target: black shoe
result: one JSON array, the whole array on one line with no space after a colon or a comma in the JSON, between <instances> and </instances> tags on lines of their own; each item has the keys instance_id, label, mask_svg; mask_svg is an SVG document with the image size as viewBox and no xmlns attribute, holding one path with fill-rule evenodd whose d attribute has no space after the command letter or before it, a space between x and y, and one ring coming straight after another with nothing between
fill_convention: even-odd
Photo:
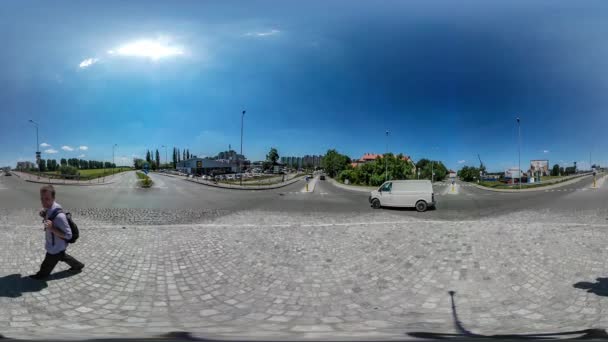
<instances>
[{"instance_id":1,"label":"black shoe","mask_svg":"<svg viewBox=\"0 0 608 342\"><path fill-rule=\"evenodd\" d=\"M38 274L33 274L35 275L30 275L28 278L36 280L40 280L42 281L47 279L49 277L47 276L40 275Z\"/></svg>"},{"instance_id":2,"label":"black shoe","mask_svg":"<svg viewBox=\"0 0 608 342\"><path fill-rule=\"evenodd\" d=\"M81 266L77 267L71 267L68 271L73 273L77 273L81 272L85 265L83 263Z\"/></svg>"}]
</instances>

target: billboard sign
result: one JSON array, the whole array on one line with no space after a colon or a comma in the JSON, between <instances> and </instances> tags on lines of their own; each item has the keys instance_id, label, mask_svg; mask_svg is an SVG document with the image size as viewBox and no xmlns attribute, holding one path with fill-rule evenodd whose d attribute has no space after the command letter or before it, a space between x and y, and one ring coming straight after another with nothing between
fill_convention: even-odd
<instances>
[{"instance_id":1,"label":"billboard sign","mask_svg":"<svg viewBox=\"0 0 608 342\"><path fill-rule=\"evenodd\" d=\"M505 170L504 175L505 178L509 179L520 178L520 171L516 168L512 168ZM523 177L523 174L522 175Z\"/></svg>"},{"instance_id":2,"label":"billboard sign","mask_svg":"<svg viewBox=\"0 0 608 342\"><path fill-rule=\"evenodd\" d=\"M547 160L531 160L530 163L530 170L533 175L539 173L544 176L548 176L549 174L549 161Z\"/></svg>"}]
</instances>

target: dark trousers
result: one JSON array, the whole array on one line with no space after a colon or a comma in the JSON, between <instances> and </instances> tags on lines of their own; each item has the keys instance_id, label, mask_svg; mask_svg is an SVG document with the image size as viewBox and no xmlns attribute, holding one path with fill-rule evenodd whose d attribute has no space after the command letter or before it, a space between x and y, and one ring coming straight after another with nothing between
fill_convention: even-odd
<instances>
[{"instance_id":1,"label":"dark trousers","mask_svg":"<svg viewBox=\"0 0 608 342\"><path fill-rule=\"evenodd\" d=\"M56 265L60 261L67 263L71 267L75 269L80 269L85 265L80 262L68 254L64 251L55 254L51 254L47 253L41 265L40 270L37 274L41 276L46 276L50 275Z\"/></svg>"}]
</instances>

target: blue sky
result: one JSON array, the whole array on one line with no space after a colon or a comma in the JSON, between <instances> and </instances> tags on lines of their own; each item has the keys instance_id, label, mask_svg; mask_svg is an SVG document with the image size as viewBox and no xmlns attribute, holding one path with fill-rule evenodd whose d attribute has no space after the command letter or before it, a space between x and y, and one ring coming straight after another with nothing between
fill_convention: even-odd
<instances>
[{"instance_id":1,"label":"blue sky","mask_svg":"<svg viewBox=\"0 0 608 342\"><path fill-rule=\"evenodd\" d=\"M112 160L112 144L118 144L117 161L131 164L130 160L162 145L183 147L198 155L210 155L240 144L240 112L246 108L244 152L251 160L263 159L270 146L278 148L280 155L322 154L330 147L356 158L366 152L383 152L386 147L385 129L390 129L389 151L443 160L451 168L478 164L478 152L491 170L501 170L517 164L517 130L515 116L522 117L522 166L530 159L548 159L552 163L588 165L590 151L594 162L608 164L604 140L608 123L608 43L608 4L604 1L374 1L103 1L0 1L0 31L3 43L0 61L0 166L34 158L35 131L28 119L38 120L44 158L79 157Z\"/></svg>"}]
</instances>

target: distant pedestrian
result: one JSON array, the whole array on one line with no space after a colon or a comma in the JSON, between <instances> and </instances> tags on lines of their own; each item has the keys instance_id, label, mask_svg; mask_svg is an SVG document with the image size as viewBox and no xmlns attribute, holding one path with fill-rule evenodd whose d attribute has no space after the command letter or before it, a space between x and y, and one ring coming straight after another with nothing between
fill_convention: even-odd
<instances>
[{"instance_id":1,"label":"distant pedestrian","mask_svg":"<svg viewBox=\"0 0 608 342\"><path fill-rule=\"evenodd\" d=\"M39 213L43 220L45 235L45 243L46 255L42 263L38 272L30 277L39 280L44 280L49 276L58 262L61 261L66 263L71 267L68 271L79 272L84 268L85 265L66 253L68 242L72 237L72 231L66 215L63 211L61 206L55 201L55 188L51 185L46 185L41 187L40 192L40 198L43 209Z\"/></svg>"}]
</instances>

